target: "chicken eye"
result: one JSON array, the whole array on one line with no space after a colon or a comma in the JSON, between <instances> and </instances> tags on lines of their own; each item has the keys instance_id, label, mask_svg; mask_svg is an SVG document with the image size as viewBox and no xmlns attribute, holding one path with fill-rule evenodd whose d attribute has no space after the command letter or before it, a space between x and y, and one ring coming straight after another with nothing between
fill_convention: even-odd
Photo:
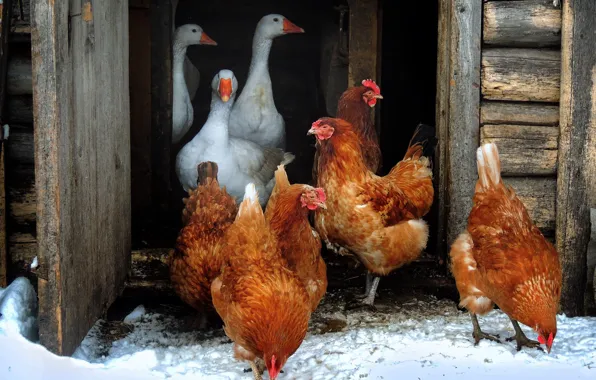
<instances>
[{"instance_id":1,"label":"chicken eye","mask_svg":"<svg viewBox=\"0 0 596 380\"><path fill-rule=\"evenodd\" d=\"M198 31L196 29L192 29L192 32L195 33Z\"/></svg>"},{"instance_id":2,"label":"chicken eye","mask_svg":"<svg viewBox=\"0 0 596 380\"><path fill-rule=\"evenodd\" d=\"M279 22L279 17L278 19L277 17L272 20L275 22Z\"/></svg>"}]
</instances>

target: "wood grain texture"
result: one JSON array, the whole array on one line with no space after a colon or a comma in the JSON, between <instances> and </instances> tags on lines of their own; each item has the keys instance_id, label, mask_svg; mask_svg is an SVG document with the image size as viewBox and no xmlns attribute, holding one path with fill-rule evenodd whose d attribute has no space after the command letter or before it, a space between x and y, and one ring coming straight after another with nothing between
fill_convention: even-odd
<instances>
[{"instance_id":1,"label":"wood grain texture","mask_svg":"<svg viewBox=\"0 0 596 380\"><path fill-rule=\"evenodd\" d=\"M485 99L495 100L518 101L551 102L558 102L560 94L560 51L532 49L488 48L482 50L482 94Z\"/></svg>"},{"instance_id":2,"label":"wood grain texture","mask_svg":"<svg viewBox=\"0 0 596 380\"><path fill-rule=\"evenodd\" d=\"M37 204L37 231L39 250L38 283L40 342L55 354L68 355L72 353L98 317L102 315L122 289L128 268L130 255L130 135L128 79L128 2L116 0L69 2L59 2L39 0L32 3L32 41L35 135L35 161Z\"/></svg>"},{"instance_id":3,"label":"wood grain texture","mask_svg":"<svg viewBox=\"0 0 596 380\"><path fill-rule=\"evenodd\" d=\"M554 236L555 228L556 177L504 177L504 182L512 187L515 191L517 195L527 209L529 214L533 221L545 236Z\"/></svg>"},{"instance_id":4,"label":"wood grain texture","mask_svg":"<svg viewBox=\"0 0 596 380\"><path fill-rule=\"evenodd\" d=\"M506 124L529 125L534 125L557 126L559 122L559 106L542 103L512 102L482 101L481 106L480 120L481 124Z\"/></svg>"},{"instance_id":5,"label":"wood grain texture","mask_svg":"<svg viewBox=\"0 0 596 380\"><path fill-rule=\"evenodd\" d=\"M514 176L535 176L552 175L556 173L558 148L558 139L559 131L557 127L541 126L497 125L486 125L481 128L481 144L492 142L498 146L502 167L502 174Z\"/></svg>"},{"instance_id":6,"label":"wood grain texture","mask_svg":"<svg viewBox=\"0 0 596 380\"><path fill-rule=\"evenodd\" d=\"M15 55L9 58L6 84L7 88L6 90L9 95L32 95L32 84L31 61L31 57Z\"/></svg>"},{"instance_id":7,"label":"wood grain texture","mask_svg":"<svg viewBox=\"0 0 596 380\"><path fill-rule=\"evenodd\" d=\"M562 311L570 317L584 314L584 297L587 274L586 260L588 243L590 238L590 204L592 194L596 188L594 173L596 154L596 48L596 32L594 26L594 15L596 15L596 3L592 0L567 0L563 2L561 97L559 154L557 185L556 241L563 269L563 282L561 304Z\"/></svg>"},{"instance_id":8,"label":"wood grain texture","mask_svg":"<svg viewBox=\"0 0 596 380\"><path fill-rule=\"evenodd\" d=\"M14 95L8 97L6 101L5 110L5 121L11 124L33 124L33 103L31 95Z\"/></svg>"},{"instance_id":9,"label":"wood grain texture","mask_svg":"<svg viewBox=\"0 0 596 380\"><path fill-rule=\"evenodd\" d=\"M468 214L471 209L475 183L477 179L476 170L476 152L479 142L479 127L481 28L482 3L474 0L451 0L450 18L451 28L449 46L449 68L448 83L442 84L448 86L449 98L443 109L448 116L446 129L448 138L446 148L447 174L446 183L447 193L445 205L448 209L447 213L446 234L448 244L452 243L458 235L466 228Z\"/></svg>"},{"instance_id":10,"label":"wood grain texture","mask_svg":"<svg viewBox=\"0 0 596 380\"><path fill-rule=\"evenodd\" d=\"M560 46L561 34L561 8L553 7L553 0L524 0L522 1L489 1L484 3L483 26L483 35L484 43L496 46L521 47L556 47Z\"/></svg>"}]
</instances>

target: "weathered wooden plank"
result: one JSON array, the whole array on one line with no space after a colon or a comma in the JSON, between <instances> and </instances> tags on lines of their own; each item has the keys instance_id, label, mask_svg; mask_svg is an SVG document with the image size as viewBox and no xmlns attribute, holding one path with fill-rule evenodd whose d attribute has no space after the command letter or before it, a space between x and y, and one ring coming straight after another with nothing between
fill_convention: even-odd
<instances>
[{"instance_id":1,"label":"weathered wooden plank","mask_svg":"<svg viewBox=\"0 0 596 380\"><path fill-rule=\"evenodd\" d=\"M10 123L23 124L33 124L33 103L31 95L14 95L8 97L5 107L6 114L5 118L6 122Z\"/></svg>"},{"instance_id":2,"label":"weathered wooden plank","mask_svg":"<svg viewBox=\"0 0 596 380\"><path fill-rule=\"evenodd\" d=\"M497 46L520 47L556 47L560 45L561 35L561 9L553 6L552 0L524 0L522 1L489 1L484 4L483 39L486 44Z\"/></svg>"},{"instance_id":3,"label":"weathered wooden plank","mask_svg":"<svg viewBox=\"0 0 596 380\"><path fill-rule=\"evenodd\" d=\"M471 0L456 0L449 3L449 21L450 27L449 40L440 42L448 44L449 56L449 64L448 75L440 79L440 87L444 86L449 95L448 99L440 99L443 103L439 105L440 115L447 115L439 117L440 135L447 136L445 147L445 183L439 184L447 189L444 204L447 208L446 236L448 245L465 229L468 215L472 205L471 201L476 180L476 151L479 141L480 61L482 2Z\"/></svg>"},{"instance_id":4,"label":"weathered wooden plank","mask_svg":"<svg viewBox=\"0 0 596 380\"><path fill-rule=\"evenodd\" d=\"M518 176L552 175L556 173L558 141L559 130L555 127L543 126L494 125L486 125L481 128L481 144L492 142L497 144L502 163L501 168L503 175Z\"/></svg>"},{"instance_id":5,"label":"weathered wooden plank","mask_svg":"<svg viewBox=\"0 0 596 380\"><path fill-rule=\"evenodd\" d=\"M547 236L554 236L555 226L556 179L553 177L504 177L504 182L512 187L527 209L531 218L537 226Z\"/></svg>"},{"instance_id":6,"label":"weathered wooden plank","mask_svg":"<svg viewBox=\"0 0 596 380\"><path fill-rule=\"evenodd\" d=\"M558 102L560 94L560 52L551 50L529 49L490 48L482 50L482 94L486 99L499 100L549 102Z\"/></svg>"},{"instance_id":7,"label":"weathered wooden plank","mask_svg":"<svg viewBox=\"0 0 596 380\"><path fill-rule=\"evenodd\" d=\"M99 316L104 313L123 287L130 259L130 135L128 79L128 3L118 0L86 1L82 1L82 12L69 18L69 2L35 1L32 5L32 41L35 133L35 162L37 205L37 224L39 252L38 283L40 342L56 354L70 355Z\"/></svg>"},{"instance_id":8,"label":"weathered wooden plank","mask_svg":"<svg viewBox=\"0 0 596 380\"><path fill-rule=\"evenodd\" d=\"M7 88L6 92L10 95L32 95L31 62L31 57L15 55L11 55L8 62L7 80L6 84Z\"/></svg>"},{"instance_id":9,"label":"weathered wooden plank","mask_svg":"<svg viewBox=\"0 0 596 380\"><path fill-rule=\"evenodd\" d=\"M559 106L541 103L515 102L506 102L484 101L481 103L480 124L505 124L528 125L535 125L556 126L559 122Z\"/></svg>"},{"instance_id":10,"label":"weathered wooden plank","mask_svg":"<svg viewBox=\"0 0 596 380\"><path fill-rule=\"evenodd\" d=\"M4 143L0 140L0 287L6 288L8 282L7 278L8 272L7 237L7 216L6 218L7 210L5 184L5 171L4 158L5 154Z\"/></svg>"},{"instance_id":11,"label":"weathered wooden plank","mask_svg":"<svg viewBox=\"0 0 596 380\"><path fill-rule=\"evenodd\" d=\"M152 202L153 206L158 213L168 213L171 188L170 179L172 116L172 16L171 0L152 0L150 9L151 63L151 132Z\"/></svg>"},{"instance_id":12,"label":"weathered wooden plank","mask_svg":"<svg viewBox=\"0 0 596 380\"><path fill-rule=\"evenodd\" d=\"M349 10L349 49L348 72L348 87L362 84L362 80L370 78L376 81L380 87L382 82L380 66L380 60L378 56L381 47L379 39L379 32L381 27L378 19L379 13L379 0L348 0ZM375 107L374 117L376 121L375 126L379 135L381 130L379 119L380 106Z\"/></svg>"},{"instance_id":13,"label":"weathered wooden plank","mask_svg":"<svg viewBox=\"0 0 596 380\"><path fill-rule=\"evenodd\" d=\"M590 211L591 231L591 235L587 251L587 277L588 279L586 287L585 299L586 315L596 315L596 208L591 208Z\"/></svg>"},{"instance_id":14,"label":"weathered wooden plank","mask_svg":"<svg viewBox=\"0 0 596 380\"><path fill-rule=\"evenodd\" d=\"M596 15L596 3L592 0L567 0L563 2L561 96L560 130L557 187L556 239L563 269L563 282L561 304L562 311L570 317L584 314L584 292L586 284L586 263L587 247L590 236L590 214L589 205L591 194L596 188L594 170L596 155L596 48L596 35L594 27L594 15Z\"/></svg>"}]
</instances>

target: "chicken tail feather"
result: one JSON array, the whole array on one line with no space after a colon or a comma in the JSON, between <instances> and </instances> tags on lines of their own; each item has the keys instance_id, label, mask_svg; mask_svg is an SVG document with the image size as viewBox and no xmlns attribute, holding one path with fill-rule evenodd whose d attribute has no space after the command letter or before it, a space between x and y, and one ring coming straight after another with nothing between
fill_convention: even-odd
<instances>
[{"instance_id":1,"label":"chicken tail feather","mask_svg":"<svg viewBox=\"0 0 596 380\"><path fill-rule=\"evenodd\" d=\"M210 178L217 181L218 167L217 163L209 161L205 161L207 162L202 162L198 165L197 169L198 173L198 185L207 185L207 179Z\"/></svg>"},{"instance_id":2,"label":"chicken tail feather","mask_svg":"<svg viewBox=\"0 0 596 380\"><path fill-rule=\"evenodd\" d=\"M435 135L435 127L420 123L417 127L410 141L409 147L404 157L404 159L412 158L417 159L422 156L431 158L433 154L438 141Z\"/></svg>"},{"instance_id":3,"label":"chicken tail feather","mask_svg":"<svg viewBox=\"0 0 596 380\"><path fill-rule=\"evenodd\" d=\"M497 185L501 182L501 167L498 150L496 144L492 143L486 143L477 149L477 161L478 173L480 184L484 189L488 189Z\"/></svg>"},{"instance_id":4,"label":"chicken tail feather","mask_svg":"<svg viewBox=\"0 0 596 380\"><path fill-rule=\"evenodd\" d=\"M285 151L281 165L286 165L294 161L295 157L294 153L286 152Z\"/></svg>"}]
</instances>

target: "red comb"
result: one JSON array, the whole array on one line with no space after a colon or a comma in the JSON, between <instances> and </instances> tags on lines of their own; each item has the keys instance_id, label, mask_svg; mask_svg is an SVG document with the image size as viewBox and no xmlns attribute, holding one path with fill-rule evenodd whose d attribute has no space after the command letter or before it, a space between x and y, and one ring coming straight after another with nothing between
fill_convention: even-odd
<instances>
[{"instance_id":1,"label":"red comb","mask_svg":"<svg viewBox=\"0 0 596 380\"><path fill-rule=\"evenodd\" d=\"M323 121L321 120L323 119L318 119L318 120L312 123L312 127L315 128L319 128Z\"/></svg>"},{"instance_id":2,"label":"red comb","mask_svg":"<svg viewBox=\"0 0 596 380\"><path fill-rule=\"evenodd\" d=\"M326 196L324 191L323 188L315 188L315 190L318 195L319 199L321 202L325 202L326 200Z\"/></svg>"},{"instance_id":3,"label":"red comb","mask_svg":"<svg viewBox=\"0 0 596 380\"><path fill-rule=\"evenodd\" d=\"M362 85L371 89L377 94L380 94L380 89L378 85L371 79L367 79L362 81Z\"/></svg>"},{"instance_id":4,"label":"red comb","mask_svg":"<svg viewBox=\"0 0 596 380\"><path fill-rule=\"evenodd\" d=\"M539 335L538 338L539 343L542 344L546 344L546 342L542 335Z\"/></svg>"}]
</instances>

